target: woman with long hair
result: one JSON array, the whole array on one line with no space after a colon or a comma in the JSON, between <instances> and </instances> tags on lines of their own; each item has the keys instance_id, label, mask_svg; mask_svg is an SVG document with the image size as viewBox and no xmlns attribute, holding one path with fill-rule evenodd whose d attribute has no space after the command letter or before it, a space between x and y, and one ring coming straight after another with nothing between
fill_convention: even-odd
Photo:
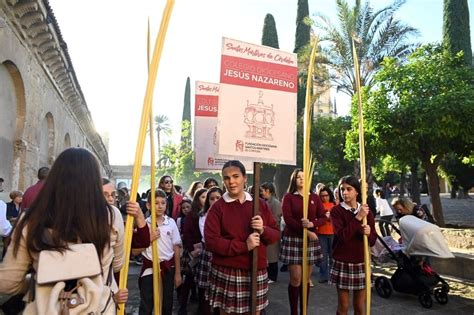
<instances>
[{"instance_id":1,"label":"woman with long hair","mask_svg":"<svg viewBox=\"0 0 474 315\"><path fill-rule=\"evenodd\" d=\"M330 212L335 205L336 205L334 196L331 189L326 186L323 186L319 188L318 194L322 202L323 206L325 210L325 214L328 219L326 223L321 226L317 227L317 233L320 244L322 249L323 255L323 260L319 265L319 269L320 277L318 281L320 283L324 283L328 282L329 267L330 267L332 258L331 251L332 253L333 229L332 223L330 220Z\"/></svg>"},{"instance_id":2,"label":"woman with long hair","mask_svg":"<svg viewBox=\"0 0 474 315\"><path fill-rule=\"evenodd\" d=\"M105 284L111 267L115 273L119 271L122 266L124 253L123 248L124 224L120 212L114 207L109 206L103 195L99 165L95 157L88 150L81 148L69 148L62 152L55 161L41 191L25 213L18 222L12 238L12 243L0 268L0 293L7 294L19 293L26 285L26 275L31 265L37 271L39 253L44 250L51 250L63 252L67 250L71 244L80 243L92 243L96 249L102 268ZM112 279L111 289L116 291L116 284Z\"/></svg>"},{"instance_id":3,"label":"woman with long hair","mask_svg":"<svg viewBox=\"0 0 474 315\"><path fill-rule=\"evenodd\" d=\"M186 193L187 197L188 197L192 200L194 197L195 192L200 189L204 187L202 182L200 181L194 181L190 186L187 192Z\"/></svg>"},{"instance_id":4,"label":"woman with long hair","mask_svg":"<svg viewBox=\"0 0 474 315\"><path fill-rule=\"evenodd\" d=\"M219 184L215 178L209 177L210 178L206 178L203 184L204 186L204 188L209 189L213 187L219 187Z\"/></svg>"},{"instance_id":5,"label":"woman with long hair","mask_svg":"<svg viewBox=\"0 0 474 315\"><path fill-rule=\"evenodd\" d=\"M346 176L341 178L338 185L339 195L341 198L341 203L333 208L331 212L331 220L334 228L333 251L332 253L333 261L330 273L329 283L335 285L337 289L338 300L337 313L343 315L348 314L349 309L350 291L353 291L353 300L354 314L365 314L365 300L366 296L364 260L364 247L363 243L364 235L368 235L368 242L370 246L374 245L377 238L374 225L374 217L367 204L361 205L361 186L359 180L353 176ZM367 224L361 224L365 216L367 219Z\"/></svg>"},{"instance_id":6,"label":"woman with long hair","mask_svg":"<svg viewBox=\"0 0 474 315\"><path fill-rule=\"evenodd\" d=\"M167 208L165 214L170 217L176 220L179 214L179 206L183 198L183 196L177 192L174 186L174 181L170 175L164 175L159 179L158 187L166 193L166 200Z\"/></svg>"},{"instance_id":7,"label":"woman with long hair","mask_svg":"<svg viewBox=\"0 0 474 315\"><path fill-rule=\"evenodd\" d=\"M302 169L297 168L293 172L290 179L290 183L287 192L283 197L282 206L283 217L286 223L280 255L281 262L289 265L290 278L290 282L288 286L288 293L290 305L290 310L292 315L298 315L298 304L300 304L300 312L303 313L302 306L302 300L303 284L308 287L307 291L309 296L309 284L313 265L321 261L322 257L321 248L316 233L316 227L320 226L327 222L327 218L322 203L317 195L309 191L303 192L304 174ZM308 249L307 253L308 273L308 279L302 279L303 251L303 232L304 228L308 228ZM308 213L307 219L303 218L303 194L309 194Z\"/></svg>"},{"instance_id":8,"label":"woman with long hair","mask_svg":"<svg viewBox=\"0 0 474 315\"><path fill-rule=\"evenodd\" d=\"M261 310L268 305L267 291L268 293L266 246L278 241L279 232L270 210L264 200L259 200L260 210L260 215L253 215L253 198L244 189L247 179L245 168L241 161L232 160L225 163L222 169L222 176L227 192L217 201L213 205L207 215L204 230L206 248L213 253L209 278L209 287L206 294L211 307L219 308L220 315L250 313L252 256L251 252L256 247L258 251L257 274L256 310L255 314L259 315Z\"/></svg>"}]
</instances>

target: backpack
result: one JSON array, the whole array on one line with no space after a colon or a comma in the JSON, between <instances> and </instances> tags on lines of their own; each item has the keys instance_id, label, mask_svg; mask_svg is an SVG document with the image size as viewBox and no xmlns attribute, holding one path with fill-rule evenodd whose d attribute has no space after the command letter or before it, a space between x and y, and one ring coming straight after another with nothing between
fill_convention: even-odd
<instances>
[{"instance_id":1,"label":"backpack","mask_svg":"<svg viewBox=\"0 0 474 315\"><path fill-rule=\"evenodd\" d=\"M110 285L112 281L112 266L110 266L107 281L104 281L101 265L94 244L71 244L68 249L62 253L54 250L44 250L39 253L38 268L32 276L30 284L30 298L23 314L73 315L78 314L116 314L116 309Z\"/></svg>"}]
</instances>

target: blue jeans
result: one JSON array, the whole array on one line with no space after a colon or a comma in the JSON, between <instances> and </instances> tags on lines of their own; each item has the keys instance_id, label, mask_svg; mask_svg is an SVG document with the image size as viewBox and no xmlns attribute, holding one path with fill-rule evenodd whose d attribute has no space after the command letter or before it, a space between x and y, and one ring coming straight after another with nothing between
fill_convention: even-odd
<instances>
[{"instance_id":1,"label":"blue jeans","mask_svg":"<svg viewBox=\"0 0 474 315\"><path fill-rule=\"evenodd\" d=\"M319 242L322 250L323 256L323 260L319 266L320 270L320 280L328 280L328 277L329 267L332 260L332 249L333 235L325 234L318 234Z\"/></svg>"}]
</instances>

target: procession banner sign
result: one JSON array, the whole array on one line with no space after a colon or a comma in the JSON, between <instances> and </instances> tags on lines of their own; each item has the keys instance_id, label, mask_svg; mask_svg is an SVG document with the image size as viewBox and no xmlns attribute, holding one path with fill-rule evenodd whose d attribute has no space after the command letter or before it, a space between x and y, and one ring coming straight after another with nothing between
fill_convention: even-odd
<instances>
[{"instance_id":1,"label":"procession banner sign","mask_svg":"<svg viewBox=\"0 0 474 315\"><path fill-rule=\"evenodd\" d=\"M201 171L221 171L222 167L228 160L217 156L218 131L217 125L219 90L219 84L200 81L196 81L195 86L195 100L194 123L194 141L195 163L195 169ZM242 161L247 171L251 172L253 169L253 163L243 160Z\"/></svg>"},{"instance_id":2,"label":"procession banner sign","mask_svg":"<svg viewBox=\"0 0 474 315\"><path fill-rule=\"evenodd\" d=\"M217 141L219 157L240 158L261 162L287 164L296 165L296 121L297 85L298 71L296 54L281 51L270 47L251 44L223 37L218 105Z\"/></svg>"}]
</instances>

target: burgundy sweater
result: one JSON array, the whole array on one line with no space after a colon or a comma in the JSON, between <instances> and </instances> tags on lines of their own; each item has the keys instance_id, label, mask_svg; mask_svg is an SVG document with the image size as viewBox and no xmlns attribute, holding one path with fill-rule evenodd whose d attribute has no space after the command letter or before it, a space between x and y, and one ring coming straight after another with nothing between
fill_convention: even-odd
<instances>
[{"instance_id":1,"label":"burgundy sweater","mask_svg":"<svg viewBox=\"0 0 474 315\"><path fill-rule=\"evenodd\" d=\"M303 198L300 194L286 193L283 198L282 205L282 210L285 223L286 224L284 232L284 236L297 237L303 237L303 229L301 220L303 217ZM311 193L309 198L308 209L308 220L312 222L315 227L307 229L315 233L317 227L324 225L328 220L325 214L326 211L319 197L315 194Z\"/></svg>"},{"instance_id":2,"label":"burgundy sweater","mask_svg":"<svg viewBox=\"0 0 474 315\"><path fill-rule=\"evenodd\" d=\"M183 231L183 236L182 238L184 247L190 252L194 250L193 244L200 243L202 238L199 227L199 216L189 213L186 217L184 224Z\"/></svg>"},{"instance_id":3,"label":"burgundy sweater","mask_svg":"<svg viewBox=\"0 0 474 315\"><path fill-rule=\"evenodd\" d=\"M131 247L134 248L146 248L150 246L150 232L149 228L147 224L145 224L145 226L141 228L137 228L137 229L133 231L132 238L132 242Z\"/></svg>"},{"instance_id":4,"label":"burgundy sweater","mask_svg":"<svg viewBox=\"0 0 474 315\"><path fill-rule=\"evenodd\" d=\"M248 251L246 243L247 238L253 231L250 225L251 219L253 216L253 201L246 200L242 205L237 199L231 202L227 202L222 198L213 204L209 210L206 218L204 231L207 250L213 253L211 263L217 265L240 269L250 270L252 265L252 253ZM264 200L260 199L260 215L263 219L264 231L260 236L260 245L258 248L258 269L264 269L267 267L266 246L279 241L279 230L274 219L272 213Z\"/></svg>"},{"instance_id":5,"label":"burgundy sweater","mask_svg":"<svg viewBox=\"0 0 474 315\"><path fill-rule=\"evenodd\" d=\"M360 263L364 262L364 256L363 235L362 222L356 219L355 214L348 210L344 209L340 204L331 209L331 217L334 230L333 248L332 257L337 260L350 263ZM366 220L372 230L368 238L369 246L373 246L375 243L377 238L374 223L374 218L370 210Z\"/></svg>"}]
</instances>

